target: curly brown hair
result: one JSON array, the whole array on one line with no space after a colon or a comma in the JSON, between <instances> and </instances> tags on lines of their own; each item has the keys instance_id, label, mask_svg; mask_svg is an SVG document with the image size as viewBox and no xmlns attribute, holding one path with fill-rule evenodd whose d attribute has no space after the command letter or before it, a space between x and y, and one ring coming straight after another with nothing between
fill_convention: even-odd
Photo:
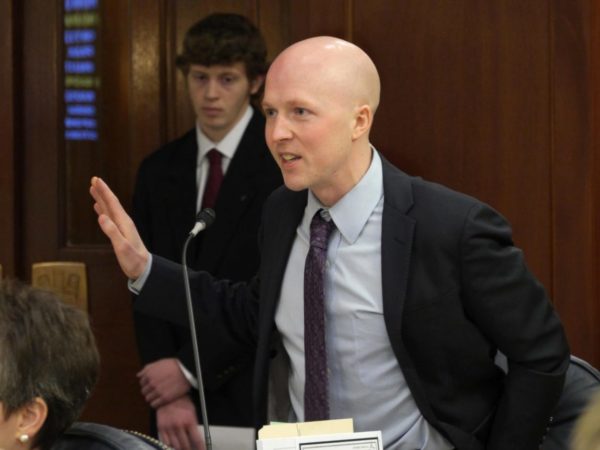
<instances>
[{"instance_id":1,"label":"curly brown hair","mask_svg":"<svg viewBox=\"0 0 600 450\"><path fill-rule=\"evenodd\" d=\"M239 14L225 13L214 13L199 21L189 28L184 38L182 52L176 57L176 65L186 76L191 64L198 64L206 66L217 65L228 65L240 62L244 64L248 79L252 81L258 76L264 75L269 67L266 61L267 49L263 36L255 25L247 18Z\"/></svg>"}]
</instances>

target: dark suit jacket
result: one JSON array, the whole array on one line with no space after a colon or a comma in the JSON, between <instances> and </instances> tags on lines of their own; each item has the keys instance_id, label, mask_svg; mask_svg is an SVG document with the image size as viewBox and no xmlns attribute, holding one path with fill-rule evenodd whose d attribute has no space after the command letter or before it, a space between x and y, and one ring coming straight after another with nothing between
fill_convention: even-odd
<instances>
[{"instance_id":1,"label":"dark suit jacket","mask_svg":"<svg viewBox=\"0 0 600 450\"><path fill-rule=\"evenodd\" d=\"M259 257L257 235L263 203L269 194L282 182L280 172L269 152L264 139L264 118L259 112L255 112L228 167L215 205L216 219L214 225L199 235L188 247L188 265L193 268L207 270L219 277L237 281L250 279L257 272ZM167 144L147 157L140 166L134 193L132 216L144 242L151 252L174 261L181 261L183 244L195 221L197 189L196 177L197 151L196 129L193 129L178 139ZM252 426L251 399L251 380L254 351L241 355L219 371L209 373L203 368L209 418L212 424ZM191 372L195 372L189 330L135 311L134 315L139 351L144 364L166 357L178 357ZM184 303L184 297L165 294L164 301ZM199 341L199 347L209 345L219 349L219 341Z\"/></svg>"},{"instance_id":2,"label":"dark suit jacket","mask_svg":"<svg viewBox=\"0 0 600 450\"><path fill-rule=\"evenodd\" d=\"M562 327L542 287L527 268L521 251L513 246L510 227L505 219L488 206L470 197L405 174L383 160L384 198L382 231L382 267L383 299L386 328L395 354L418 406L425 418L459 449L528 450L537 449L553 407L559 397L568 363L569 351ZM232 356L247 346L257 346L254 385L257 427L266 421L268 392L276 377L269 378L278 360L275 354L280 345L274 319L287 259L306 203L306 192L297 193L281 188L274 193L266 204L263 219L261 266L258 277L251 283L234 285L213 279L208 273L198 272L193 277L196 306L202 312L198 332L205 333L217 325ZM177 266L157 258L145 288L136 303L136 308L183 323L184 309L174 310L160 300L153 292L180 284ZM507 376L493 363L497 348L505 353L509 361L509 372ZM208 353L206 359L217 364L217 355Z\"/></svg>"}]
</instances>

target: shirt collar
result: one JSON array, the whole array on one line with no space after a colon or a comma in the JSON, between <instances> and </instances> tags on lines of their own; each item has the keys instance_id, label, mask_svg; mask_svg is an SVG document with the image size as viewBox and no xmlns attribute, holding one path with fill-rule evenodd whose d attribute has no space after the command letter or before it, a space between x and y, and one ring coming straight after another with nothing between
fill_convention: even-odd
<instances>
[{"instance_id":1,"label":"shirt collar","mask_svg":"<svg viewBox=\"0 0 600 450\"><path fill-rule=\"evenodd\" d=\"M217 148L221 154L230 159L233 157L245 131L253 115L254 109L249 105L241 118L220 142L216 143L209 139L202 131L198 123L196 123L196 132L199 152L198 153L198 165L202 162L205 155L213 148Z\"/></svg>"},{"instance_id":2,"label":"shirt collar","mask_svg":"<svg viewBox=\"0 0 600 450\"><path fill-rule=\"evenodd\" d=\"M383 195L383 179L381 158L376 150L372 146L372 159L368 170L358 183L335 204L329 208L324 207L309 189L308 199L302 226L310 227L310 223L316 211L322 208L326 210L322 215L326 220L330 216L343 237L349 244L353 244L358 238L367 221Z\"/></svg>"}]
</instances>

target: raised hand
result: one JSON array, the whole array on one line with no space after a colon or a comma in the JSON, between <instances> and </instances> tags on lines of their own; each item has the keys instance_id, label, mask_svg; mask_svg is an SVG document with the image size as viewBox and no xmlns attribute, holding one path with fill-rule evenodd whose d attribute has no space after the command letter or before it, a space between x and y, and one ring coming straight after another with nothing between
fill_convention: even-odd
<instances>
[{"instance_id":1,"label":"raised hand","mask_svg":"<svg viewBox=\"0 0 600 450\"><path fill-rule=\"evenodd\" d=\"M98 215L98 222L102 230L110 240L121 268L125 275L131 279L137 279L142 273L149 259L149 253L144 245L132 220L126 212L115 195L104 181L97 177L93 177L91 181L90 192L95 201L94 209Z\"/></svg>"}]
</instances>

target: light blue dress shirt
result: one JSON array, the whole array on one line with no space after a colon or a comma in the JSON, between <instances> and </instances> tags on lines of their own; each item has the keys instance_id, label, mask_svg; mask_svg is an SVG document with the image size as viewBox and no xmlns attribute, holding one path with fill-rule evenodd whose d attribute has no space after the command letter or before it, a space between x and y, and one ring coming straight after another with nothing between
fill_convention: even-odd
<instances>
[{"instance_id":1,"label":"light blue dress shirt","mask_svg":"<svg viewBox=\"0 0 600 450\"><path fill-rule=\"evenodd\" d=\"M336 226L329 243L325 277L326 340L328 361L330 418L353 418L356 431L382 430L384 447L389 450L444 450L454 448L424 418L417 407L393 352L384 322L382 296L381 253L381 233L384 198L381 158L374 150L372 162L367 172L356 186L333 206L321 213L332 218ZM291 420L303 420L303 407L305 372L304 350L303 269L309 246L310 223L315 212L324 207L310 191L303 218L298 228L283 280L281 296L275 320L290 360L289 390L292 407Z\"/></svg>"}]
</instances>

